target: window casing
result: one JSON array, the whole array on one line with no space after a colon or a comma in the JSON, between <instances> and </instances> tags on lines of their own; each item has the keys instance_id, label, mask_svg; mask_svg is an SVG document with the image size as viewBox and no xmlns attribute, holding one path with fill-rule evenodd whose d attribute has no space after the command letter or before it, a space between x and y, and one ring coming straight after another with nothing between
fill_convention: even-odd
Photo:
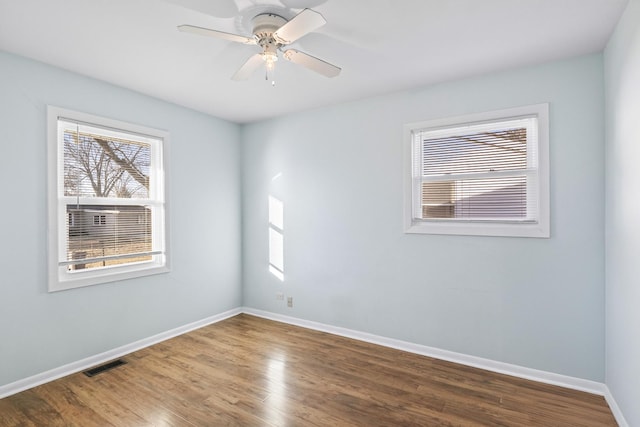
<instances>
[{"instance_id":1,"label":"window casing","mask_svg":"<svg viewBox=\"0 0 640 427\"><path fill-rule=\"evenodd\" d=\"M549 237L548 109L548 103L530 106L410 124L405 125L405 228L407 233L541 237Z\"/></svg>"},{"instance_id":2,"label":"window casing","mask_svg":"<svg viewBox=\"0 0 640 427\"><path fill-rule=\"evenodd\" d=\"M48 110L49 214L49 291L56 291L160 273L169 271L168 242L168 213L164 178L166 173L165 149L168 144L168 133L158 130L50 106Z\"/></svg>"}]
</instances>

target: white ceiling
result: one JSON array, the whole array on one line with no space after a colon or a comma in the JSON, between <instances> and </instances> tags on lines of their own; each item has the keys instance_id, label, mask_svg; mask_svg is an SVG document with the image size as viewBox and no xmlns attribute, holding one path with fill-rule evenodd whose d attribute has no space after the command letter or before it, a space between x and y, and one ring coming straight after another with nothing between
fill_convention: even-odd
<instances>
[{"instance_id":1,"label":"white ceiling","mask_svg":"<svg viewBox=\"0 0 640 427\"><path fill-rule=\"evenodd\" d=\"M0 0L0 49L35 59L238 123L244 123L317 107L474 75L602 51L628 0L218 0ZM251 36L250 19L258 13L274 12L289 19L306 6L321 13L329 23L290 46L342 67L341 75L331 80L285 60L277 62L274 88L259 71L248 81L232 81L230 77L248 57L257 52L257 47L178 32L176 25L188 24Z\"/></svg>"}]
</instances>

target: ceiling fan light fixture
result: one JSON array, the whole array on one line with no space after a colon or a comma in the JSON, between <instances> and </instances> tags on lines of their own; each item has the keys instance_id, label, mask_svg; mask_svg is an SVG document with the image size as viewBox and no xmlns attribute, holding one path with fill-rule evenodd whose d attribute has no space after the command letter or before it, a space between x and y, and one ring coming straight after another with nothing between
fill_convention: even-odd
<instances>
[{"instance_id":1,"label":"ceiling fan light fixture","mask_svg":"<svg viewBox=\"0 0 640 427\"><path fill-rule=\"evenodd\" d=\"M272 71L275 67L275 63L278 59L277 53L275 52L267 52L269 51L262 53L262 58L265 62L265 66L267 70Z\"/></svg>"}]
</instances>

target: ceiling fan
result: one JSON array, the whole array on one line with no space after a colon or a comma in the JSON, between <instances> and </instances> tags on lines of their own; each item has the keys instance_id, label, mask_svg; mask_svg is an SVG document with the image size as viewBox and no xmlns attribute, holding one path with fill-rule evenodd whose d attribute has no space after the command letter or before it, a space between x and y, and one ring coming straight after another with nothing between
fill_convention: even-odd
<instances>
[{"instance_id":1,"label":"ceiling fan","mask_svg":"<svg viewBox=\"0 0 640 427\"><path fill-rule=\"evenodd\" d=\"M289 49L282 51L283 47L294 42L302 37L326 24L325 18L319 13L310 9L304 9L290 20L287 20L281 16L273 13L264 13L256 15L252 20L253 36L249 37L190 25L181 25L177 27L179 31L218 38L250 45L258 45L263 51L250 57L236 72L232 77L233 80L246 80L263 65L266 67L266 79L273 75L273 71L280 51L285 59L302 66L327 77L335 77L340 73L341 68L308 54L295 49ZM272 84L276 83L272 79Z\"/></svg>"}]
</instances>

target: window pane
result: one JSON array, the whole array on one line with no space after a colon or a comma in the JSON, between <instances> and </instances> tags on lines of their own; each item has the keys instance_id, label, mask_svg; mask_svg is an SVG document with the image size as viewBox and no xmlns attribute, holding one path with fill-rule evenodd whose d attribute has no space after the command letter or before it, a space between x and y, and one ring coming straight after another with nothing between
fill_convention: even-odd
<instances>
[{"instance_id":1,"label":"window pane","mask_svg":"<svg viewBox=\"0 0 640 427\"><path fill-rule=\"evenodd\" d=\"M64 196L128 198L149 198L149 177L151 158L151 144L118 137L99 133L100 129L82 129L76 124L64 124L63 131L64 153Z\"/></svg>"},{"instance_id":2,"label":"window pane","mask_svg":"<svg viewBox=\"0 0 640 427\"><path fill-rule=\"evenodd\" d=\"M526 169L527 165L527 128L520 127L511 129L500 129L468 134L462 133L441 137L430 137L430 132L425 132L422 144L423 166L422 175L454 174Z\"/></svg>"},{"instance_id":3,"label":"window pane","mask_svg":"<svg viewBox=\"0 0 640 427\"><path fill-rule=\"evenodd\" d=\"M424 219L445 218L486 219L494 218L505 219L527 219L527 207L526 176L515 176L486 179L474 179L438 182L424 182L422 188L422 214Z\"/></svg>"},{"instance_id":4,"label":"window pane","mask_svg":"<svg viewBox=\"0 0 640 427\"><path fill-rule=\"evenodd\" d=\"M87 269L143 261L151 260L151 255L139 255L152 252L152 210L144 206L111 206L77 205L67 205L67 215L70 219L67 228L67 240L66 261L75 261L87 259L87 262L77 263L68 266L69 270Z\"/></svg>"},{"instance_id":5,"label":"window pane","mask_svg":"<svg viewBox=\"0 0 640 427\"><path fill-rule=\"evenodd\" d=\"M423 218L448 218L485 219L489 218L512 219L527 219L527 207L526 176L516 176L487 179L474 179L429 183L423 183Z\"/></svg>"}]
</instances>

